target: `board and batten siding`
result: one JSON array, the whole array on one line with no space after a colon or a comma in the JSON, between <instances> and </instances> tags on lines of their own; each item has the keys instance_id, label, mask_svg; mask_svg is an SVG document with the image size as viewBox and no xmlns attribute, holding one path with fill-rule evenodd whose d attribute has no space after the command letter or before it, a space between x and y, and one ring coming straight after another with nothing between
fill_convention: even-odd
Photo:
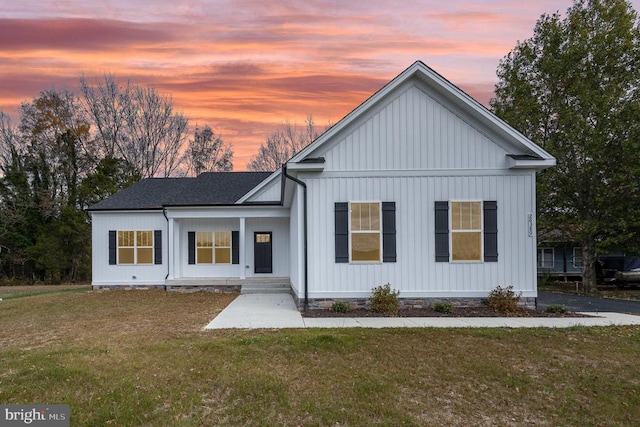
<instances>
[{"instance_id":1,"label":"board and batten siding","mask_svg":"<svg viewBox=\"0 0 640 427\"><path fill-rule=\"evenodd\" d=\"M483 126L463 120L454 107L448 108L413 84L380 109L372 111L357 120L354 125L337 136L335 141L320 149L312 155L325 157L325 171L395 170L400 171L449 169L450 170L481 169L500 169L506 166L506 154L510 154L508 148L501 147L490 137L487 130L478 130Z\"/></svg>"},{"instance_id":2,"label":"board and batten siding","mask_svg":"<svg viewBox=\"0 0 640 427\"><path fill-rule=\"evenodd\" d=\"M388 283L401 292L401 297L425 297L486 296L489 291L497 286L514 286L515 291L522 291L524 296L535 296L536 263L535 224L533 224L533 236L529 236L528 214L535 213L534 172L499 171L477 175L452 172L439 174L426 171L412 176L389 176L368 172L360 177L342 177L337 173L302 177L309 189L309 293L310 298L337 297L369 297L372 287ZM452 200L496 201L498 208L498 262L435 262L434 215L434 202ZM334 203L350 201L393 201L396 205L396 225L397 263L335 264L334 215Z\"/></svg>"},{"instance_id":3,"label":"board and batten siding","mask_svg":"<svg viewBox=\"0 0 640 427\"><path fill-rule=\"evenodd\" d=\"M267 185L263 188L256 194L249 198L248 201L255 202L268 202L279 201L281 197L281 188L282 184L281 179L273 179L272 182Z\"/></svg>"},{"instance_id":4,"label":"board and batten siding","mask_svg":"<svg viewBox=\"0 0 640 427\"><path fill-rule=\"evenodd\" d=\"M124 211L122 212L92 212L92 285L97 286L122 285L142 286L155 285L164 285L164 280L167 273L167 222L161 212L140 212ZM109 230L162 230L162 264L146 265L109 265Z\"/></svg>"}]
</instances>

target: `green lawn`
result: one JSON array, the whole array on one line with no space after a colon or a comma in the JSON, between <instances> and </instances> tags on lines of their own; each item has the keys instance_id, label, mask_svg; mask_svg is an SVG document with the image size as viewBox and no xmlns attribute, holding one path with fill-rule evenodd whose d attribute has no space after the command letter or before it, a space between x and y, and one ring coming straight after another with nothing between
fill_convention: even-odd
<instances>
[{"instance_id":1,"label":"green lawn","mask_svg":"<svg viewBox=\"0 0 640 427\"><path fill-rule=\"evenodd\" d=\"M636 425L640 416L640 327L506 330L502 329L349 329L262 331L205 331L201 329L236 295L201 293L181 294L158 291L84 291L56 292L0 301L0 404L63 403L72 406L72 425L211 426L215 425L350 426L386 425L483 426L611 426Z\"/></svg>"}]
</instances>

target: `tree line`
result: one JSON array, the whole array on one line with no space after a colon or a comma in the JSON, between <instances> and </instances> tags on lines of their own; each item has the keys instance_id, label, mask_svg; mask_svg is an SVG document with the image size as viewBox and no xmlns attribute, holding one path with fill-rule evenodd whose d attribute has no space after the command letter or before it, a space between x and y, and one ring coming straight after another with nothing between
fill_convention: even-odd
<instances>
[{"instance_id":1,"label":"tree line","mask_svg":"<svg viewBox=\"0 0 640 427\"><path fill-rule=\"evenodd\" d=\"M0 278L22 278L51 281L88 280L91 272L91 227L86 208L144 178L197 175L205 171L233 171L233 147L216 134L208 124L196 127L190 136L188 119L174 108L171 97L161 94L152 86L139 86L129 82L119 83L113 75L106 75L103 81L90 82L84 77L80 78L78 94L66 90L46 89L32 100L21 103L18 126L13 126L9 117L0 110ZM275 170L295 152L316 137L313 119L309 115L304 132L287 122L269 136L249 166L251 170Z\"/></svg>"}]
</instances>

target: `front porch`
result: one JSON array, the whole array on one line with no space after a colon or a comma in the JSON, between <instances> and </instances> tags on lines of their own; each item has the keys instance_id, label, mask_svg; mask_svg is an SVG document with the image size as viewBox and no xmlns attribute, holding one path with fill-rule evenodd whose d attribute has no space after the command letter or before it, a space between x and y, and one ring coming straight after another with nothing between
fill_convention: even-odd
<instances>
[{"instance_id":1,"label":"front porch","mask_svg":"<svg viewBox=\"0 0 640 427\"><path fill-rule=\"evenodd\" d=\"M166 211L168 223L168 273L165 282L167 289L194 287L216 287L239 290L241 286L247 283L266 283L270 281L290 283L290 256L289 211L279 206L256 206L254 207L221 207L171 208Z\"/></svg>"}]
</instances>

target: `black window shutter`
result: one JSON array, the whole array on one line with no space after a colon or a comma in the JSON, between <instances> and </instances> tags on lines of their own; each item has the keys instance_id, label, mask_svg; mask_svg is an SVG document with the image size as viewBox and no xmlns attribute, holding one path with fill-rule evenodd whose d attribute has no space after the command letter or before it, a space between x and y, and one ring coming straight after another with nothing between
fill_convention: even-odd
<instances>
[{"instance_id":1,"label":"black window shutter","mask_svg":"<svg viewBox=\"0 0 640 427\"><path fill-rule=\"evenodd\" d=\"M114 230L110 230L109 233L109 265L116 265L117 261L117 232Z\"/></svg>"},{"instance_id":2,"label":"black window shutter","mask_svg":"<svg viewBox=\"0 0 640 427\"><path fill-rule=\"evenodd\" d=\"M349 221L348 202L335 202L335 263L349 263L348 225Z\"/></svg>"},{"instance_id":3,"label":"black window shutter","mask_svg":"<svg viewBox=\"0 0 640 427\"><path fill-rule=\"evenodd\" d=\"M498 262L497 231L497 201L484 201L483 204L484 228L484 262Z\"/></svg>"},{"instance_id":4,"label":"black window shutter","mask_svg":"<svg viewBox=\"0 0 640 427\"><path fill-rule=\"evenodd\" d=\"M231 232L232 258L232 264L239 264L239 231L236 230Z\"/></svg>"},{"instance_id":5,"label":"black window shutter","mask_svg":"<svg viewBox=\"0 0 640 427\"><path fill-rule=\"evenodd\" d=\"M193 265L191 264L195 264L195 232L191 231L189 232L188 233L188 264Z\"/></svg>"},{"instance_id":6,"label":"black window shutter","mask_svg":"<svg viewBox=\"0 0 640 427\"><path fill-rule=\"evenodd\" d=\"M449 236L448 211L449 205L448 201L435 201L435 262L449 262Z\"/></svg>"},{"instance_id":7,"label":"black window shutter","mask_svg":"<svg viewBox=\"0 0 640 427\"><path fill-rule=\"evenodd\" d=\"M162 231L160 230L154 230L154 264L158 265L163 263L162 262Z\"/></svg>"},{"instance_id":8,"label":"black window shutter","mask_svg":"<svg viewBox=\"0 0 640 427\"><path fill-rule=\"evenodd\" d=\"M396 213L395 202L382 202L382 215L383 249L383 262L396 262Z\"/></svg>"}]
</instances>

